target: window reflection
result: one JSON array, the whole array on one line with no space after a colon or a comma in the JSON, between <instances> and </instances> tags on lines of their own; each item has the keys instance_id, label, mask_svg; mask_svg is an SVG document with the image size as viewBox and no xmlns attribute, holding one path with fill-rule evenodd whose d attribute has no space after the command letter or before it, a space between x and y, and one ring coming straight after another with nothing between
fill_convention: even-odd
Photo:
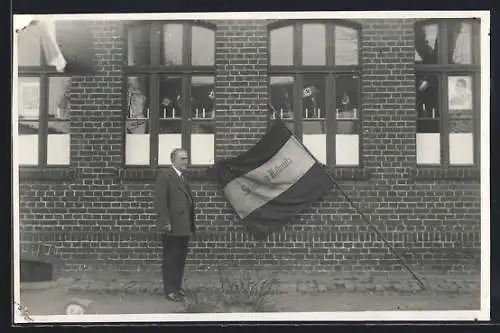
<instances>
[{"instance_id":1,"label":"window reflection","mask_svg":"<svg viewBox=\"0 0 500 333\"><path fill-rule=\"evenodd\" d=\"M458 110L472 110L472 76L449 76L448 79L448 104L450 112L451 113Z\"/></svg>"},{"instance_id":2,"label":"window reflection","mask_svg":"<svg viewBox=\"0 0 500 333\"><path fill-rule=\"evenodd\" d=\"M439 119L440 115L438 93L439 95L438 77L435 75L417 75L416 79L417 103L417 132L422 133L439 133L440 130L439 125Z\"/></svg>"},{"instance_id":3,"label":"window reflection","mask_svg":"<svg viewBox=\"0 0 500 333\"><path fill-rule=\"evenodd\" d=\"M271 117L274 118L278 117L282 119L293 119L293 111L292 107L293 99L294 81L293 77L270 77L271 91L271 100L272 112Z\"/></svg>"},{"instance_id":4,"label":"window reflection","mask_svg":"<svg viewBox=\"0 0 500 333\"><path fill-rule=\"evenodd\" d=\"M184 108L184 102L182 99L182 77L170 76L160 78L160 99L159 103L160 107L160 133L181 133L181 120Z\"/></svg>"},{"instance_id":5,"label":"window reflection","mask_svg":"<svg viewBox=\"0 0 500 333\"><path fill-rule=\"evenodd\" d=\"M71 105L70 97L71 81L71 77L49 77L49 119L68 119Z\"/></svg>"},{"instance_id":6,"label":"window reflection","mask_svg":"<svg viewBox=\"0 0 500 333\"><path fill-rule=\"evenodd\" d=\"M150 31L149 26L143 26L131 27L128 31L128 62L127 60L128 65L145 65L149 64L150 60Z\"/></svg>"},{"instance_id":7,"label":"window reflection","mask_svg":"<svg viewBox=\"0 0 500 333\"><path fill-rule=\"evenodd\" d=\"M304 77L304 87L302 93L303 119L310 119L325 118L325 81L323 77Z\"/></svg>"},{"instance_id":8,"label":"window reflection","mask_svg":"<svg viewBox=\"0 0 500 333\"><path fill-rule=\"evenodd\" d=\"M215 78L211 76L204 77L202 76L192 77L191 99L192 117L195 119L209 119L213 118L214 114L215 84Z\"/></svg>"},{"instance_id":9,"label":"window reflection","mask_svg":"<svg viewBox=\"0 0 500 333\"><path fill-rule=\"evenodd\" d=\"M437 59L438 41L439 43L438 34L438 24L433 24L431 25L417 25L415 31L415 60L417 63L428 64L437 64L438 57Z\"/></svg>"},{"instance_id":10,"label":"window reflection","mask_svg":"<svg viewBox=\"0 0 500 333\"><path fill-rule=\"evenodd\" d=\"M26 119L27 120L32 120L39 119L40 105L40 81L38 77L20 77L18 80L18 115L20 120Z\"/></svg>"},{"instance_id":11,"label":"window reflection","mask_svg":"<svg viewBox=\"0 0 500 333\"><path fill-rule=\"evenodd\" d=\"M293 28L294 27L290 26L275 29L270 32L270 59L271 65L276 66L282 65L283 66L289 66L293 65Z\"/></svg>"},{"instance_id":12,"label":"window reflection","mask_svg":"<svg viewBox=\"0 0 500 333\"><path fill-rule=\"evenodd\" d=\"M48 134L62 134L69 133L70 121L69 123L71 102L70 101L71 77L49 77L49 112Z\"/></svg>"},{"instance_id":13,"label":"window reflection","mask_svg":"<svg viewBox=\"0 0 500 333\"><path fill-rule=\"evenodd\" d=\"M358 77L354 76L339 76L336 80L335 86L336 96L335 113L337 119L359 119L359 102L358 98L359 90L359 81Z\"/></svg>"},{"instance_id":14,"label":"window reflection","mask_svg":"<svg viewBox=\"0 0 500 333\"><path fill-rule=\"evenodd\" d=\"M453 23L449 25L448 32L448 48L449 62L456 64L468 64L472 63L472 51L471 47L472 33L472 29L471 24L465 23L459 22L461 23Z\"/></svg>"},{"instance_id":15,"label":"window reflection","mask_svg":"<svg viewBox=\"0 0 500 333\"><path fill-rule=\"evenodd\" d=\"M180 24L164 24L162 30L163 34L162 53L162 64L167 66L178 65L182 64L183 38L183 26Z\"/></svg>"},{"instance_id":16,"label":"window reflection","mask_svg":"<svg viewBox=\"0 0 500 333\"><path fill-rule=\"evenodd\" d=\"M215 33L211 30L206 28L194 26L192 28L192 39L191 62L192 66L209 66L214 65L215 47Z\"/></svg>"},{"instance_id":17,"label":"window reflection","mask_svg":"<svg viewBox=\"0 0 500 333\"><path fill-rule=\"evenodd\" d=\"M302 35L303 40L302 51L302 59L303 65L326 65L326 39L325 26L322 24L304 24L302 27Z\"/></svg>"},{"instance_id":18,"label":"window reflection","mask_svg":"<svg viewBox=\"0 0 500 333\"><path fill-rule=\"evenodd\" d=\"M358 34L357 30L350 28L339 26L335 26L335 65L358 65Z\"/></svg>"},{"instance_id":19,"label":"window reflection","mask_svg":"<svg viewBox=\"0 0 500 333\"><path fill-rule=\"evenodd\" d=\"M149 101L148 102L149 85L148 78L141 76L127 77L128 86L127 103L128 107L127 118L127 133L132 134L149 133L149 124L147 120L150 116Z\"/></svg>"}]
</instances>

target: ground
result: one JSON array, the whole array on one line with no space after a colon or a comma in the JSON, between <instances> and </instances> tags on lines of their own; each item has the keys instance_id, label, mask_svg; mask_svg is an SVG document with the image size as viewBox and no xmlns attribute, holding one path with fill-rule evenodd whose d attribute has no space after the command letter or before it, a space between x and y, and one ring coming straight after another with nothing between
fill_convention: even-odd
<instances>
[{"instance_id":1,"label":"ground","mask_svg":"<svg viewBox=\"0 0 500 333\"><path fill-rule=\"evenodd\" d=\"M65 305L70 298L75 297L92 300L87 312L91 314L135 314L189 312L232 312L251 311L256 308L256 304L265 298L266 302L255 311L304 312L427 310L476 310L480 309L479 281L477 276L447 276L431 274L422 279L427 289L421 290L417 281L403 274L382 276L359 276L305 273L293 275L276 274L269 272L251 272L245 275L233 272L223 275L191 272L185 277L189 303L175 303L167 301L162 294L160 276L154 273L144 273L128 274L108 272L90 272L61 277L54 281L47 283L23 283L21 290L21 303L31 315L47 315L64 314ZM226 306L219 306L224 298ZM226 281L225 287L221 287L221 281Z\"/></svg>"}]
</instances>

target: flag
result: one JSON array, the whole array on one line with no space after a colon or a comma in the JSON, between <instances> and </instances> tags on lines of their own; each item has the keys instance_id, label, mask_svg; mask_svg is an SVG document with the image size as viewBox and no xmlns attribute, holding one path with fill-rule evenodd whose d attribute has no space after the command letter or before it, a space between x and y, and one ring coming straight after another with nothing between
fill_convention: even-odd
<instances>
[{"instance_id":1,"label":"flag","mask_svg":"<svg viewBox=\"0 0 500 333\"><path fill-rule=\"evenodd\" d=\"M258 143L244 153L237 157L216 162L214 166L214 172L228 200L237 214L242 220L249 232L259 237L281 229L301 209L330 191L334 183L322 166L293 134L279 118L270 127Z\"/></svg>"},{"instance_id":2,"label":"flag","mask_svg":"<svg viewBox=\"0 0 500 333\"><path fill-rule=\"evenodd\" d=\"M51 66L55 66L58 72L63 72L65 68L67 63L61 51L57 42L56 35L55 23L51 20L40 20L39 23L41 38L42 47L47 61L47 64Z\"/></svg>"}]
</instances>

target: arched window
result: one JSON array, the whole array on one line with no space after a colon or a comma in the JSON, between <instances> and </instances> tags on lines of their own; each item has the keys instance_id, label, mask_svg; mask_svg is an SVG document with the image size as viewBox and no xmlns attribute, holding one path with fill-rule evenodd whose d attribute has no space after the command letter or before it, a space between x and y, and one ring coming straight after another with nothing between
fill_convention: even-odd
<instances>
[{"instance_id":1,"label":"arched window","mask_svg":"<svg viewBox=\"0 0 500 333\"><path fill-rule=\"evenodd\" d=\"M360 74L360 29L358 25L350 23L333 21L299 21L301 22L281 23L271 26L269 32L269 46L270 68L269 66L271 118L281 117L295 134L321 162L329 165L348 166L358 166L360 161L360 119L361 109L359 72Z\"/></svg>"},{"instance_id":2,"label":"arched window","mask_svg":"<svg viewBox=\"0 0 500 333\"><path fill-rule=\"evenodd\" d=\"M480 76L480 25L477 19L464 20L450 19L419 22L415 24L415 53L417 116L417 164L424 165L474 165L478 163L479 143L478 137L479 131L480 98L479 94Z\"/></svg>"},{"instance_id":3,"label":"arched window","mask_svg":"<svg viewBox=\"0 0 500 333\"><path fill-rule=\"evenodd\" d=\"M170 153L174 148L182 147L189 152L191 165L208 165L213 163L214 155L214 130L215 52L215 29L212 25L190 22L153 22L134 22L127 27L127 57L125 69L126 75L126 146L125 161L127 165L141 165L160 166L170 164Z\"/></svg>"}]
</instances>

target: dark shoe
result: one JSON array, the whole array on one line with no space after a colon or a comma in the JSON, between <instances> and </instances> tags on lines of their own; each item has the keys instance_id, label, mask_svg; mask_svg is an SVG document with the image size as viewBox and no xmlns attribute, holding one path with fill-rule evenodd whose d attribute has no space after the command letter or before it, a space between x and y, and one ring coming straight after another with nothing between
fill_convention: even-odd
<instances>
[{"instance_id":1,"label":"dark shoe","mask_svg":"<svg viewBox=\"0 0 500 333\"><path fill-rule=\"evenodd\" d=\"M179 295L175 293L170 293L166 296L166 300L167 299L171 301L177 302L181 302L182 300L180 296L179 298Z\"/></svg>"}]
</instances>

